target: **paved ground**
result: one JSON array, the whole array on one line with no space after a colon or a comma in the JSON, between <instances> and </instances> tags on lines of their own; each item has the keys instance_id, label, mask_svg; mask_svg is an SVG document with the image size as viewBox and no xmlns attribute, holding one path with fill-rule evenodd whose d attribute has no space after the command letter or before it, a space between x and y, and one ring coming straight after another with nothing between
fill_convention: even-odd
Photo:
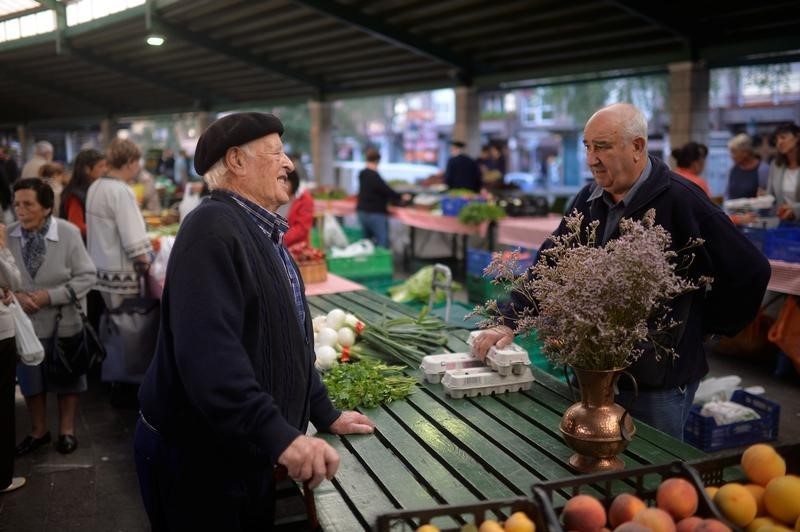
<instances>
[{"instance_id":1,"label":"paved ground","mask_svg":"<svg viewBox=\"0 0 800 532\"><path fill-rule=\"evenodd\" d=\"M95 380L90 383L90 390L82 396L77 424L78 450L71 455L62 456L49 446L16 461L17 474L28 477L27 486L11 494L0 496L0 531L17 532L42 532L56 530L63 532L109 532L113 531L136 532L149 530L140 500L132 455L132 433L136 417L136 408L117 408L110 406L108 388ZM780 442L800 442L800 398L798 383L774 378L771 373L772 365L768 360L757 363L711 356L712 375L718 376L736 373L743 377L746 386L759 384L766 388L766 397L779 402L782 406ZM17 440L21 439L28 431L27 413L22 398L18 396L17 411ZM285 505L285 513L293 515L302 510L297 500L290 499ZM50 430L57 428L55 404L49 404ZM295 524L286 524L285 530L301 530L305 527Z\"/></svg>"}]
</instances>

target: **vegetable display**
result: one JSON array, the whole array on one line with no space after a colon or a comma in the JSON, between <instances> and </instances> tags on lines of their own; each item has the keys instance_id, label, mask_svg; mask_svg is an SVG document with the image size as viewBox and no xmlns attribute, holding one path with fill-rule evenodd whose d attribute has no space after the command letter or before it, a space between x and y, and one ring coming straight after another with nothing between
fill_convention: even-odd
<instances>
[{"instance_id":1,"label":"vegetable display","mask_svg":"<svg viewBox=\"0 0 800 532\"><path fill-rule=\"evenodd\" d=\"M402 375L403 366L393 366L367 361L362 361L357 363L336 365L323 375L323 380L328 390L329 396L336 407L342 409L352 409L360 406L370 408L389 403L394 400L405 398L414 391L416 379Z\"/></svg>"},{"instance_id":2,"label":"vegetable display","mask_svg":"<svg viewBox=\"0 0 800 532\"><path fill-rule=\"evenodd\" d=\"M459 222L465 225L476 225L488 221L497 221L506 217L505 211L500 207L496 205L491 205L484 203L470 203L462 208L459 212L458 217Z\"/></svg>"},{"instance_id":3,"label":"vegetable display","mask_svg":"<svg viewBox=\"0 0 800 532\"><path fill-rule=\"evenodd\" d=\"M431 265L422 268L402 283L396 286L389 288L389 293L392 300L403 303L414 301L426 303L429 301L433 275L433 266ZM437 288L435 301L440 302L445 300L445 291ZM451 288L455 291L460 290L461 286L454 281Z\"/></svg>"}]
</instances>

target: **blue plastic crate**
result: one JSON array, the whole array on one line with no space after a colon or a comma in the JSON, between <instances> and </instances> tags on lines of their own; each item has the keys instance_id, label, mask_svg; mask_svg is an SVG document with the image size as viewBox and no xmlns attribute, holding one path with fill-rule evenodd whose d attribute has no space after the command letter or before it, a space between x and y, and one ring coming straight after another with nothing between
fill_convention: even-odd
<instances>
[{"instance_id":1,"label":"blue plastic crate","mask_svg":"<svg viewBox=\"0 0 800 532\"><path fill-rule=\"evenodd\" d=\"M757 227L742 227L741 230L744 235L761 251L763 252L764 242L765 236L768 230L769 229Z\"/></svg>"},{"instance_id":2,"label":"blue plastic crate","mask_svg":"<svg viewBox=\"0 0 800 532\"><path fill-rule=\"evenodd\" d=\"M491 263L493 252L481 249L469 248L466 255L466 272L468 275L480 277L484 276L484 269ZM532 265L537 253L536 250L521 250L519 262L520 273Z\"/></svg>"},{"instance_id":3,"label":"blue plastic crate","mask_svg":"<svg viewBox=\"0 0 800 532\"><path fill-rule=\"evenodd\" d=\"M473 198L463 197L443 197L440 203L442 214L446 216L458 216L462 208L471 203L486 203L485 199L478 197Z\"/></svg>"},{"instance_id":4,"label":"blue plastic crate","mask_svg":"<svg viewBox=\"0 0 800 532\"><path fill-rule=\"evenodd\" d=\"M800 228L788 227L768 230L764 238L763 252L769 259L791 262L800 262Z\"/></svg>"},{"instance_id":5,"label":"blue plastic crate","mask_svg":"<svg viewBox=\"0 0 800 532\"><path fill-rule=\"evenodd\" d=\"M686 442L707 452L729 448L745 446L756 443L776 440L778 436L780 409L779 404L759 396L751 394L743 390L736 390L732 396L731 401L751 408L759 414L760 419L743 421L725 425L718 425L712 417L705 417L700 415L701 406L695 404L690 411L688 419L684 429L684 438Z\"/></svg>"}]
</instances>

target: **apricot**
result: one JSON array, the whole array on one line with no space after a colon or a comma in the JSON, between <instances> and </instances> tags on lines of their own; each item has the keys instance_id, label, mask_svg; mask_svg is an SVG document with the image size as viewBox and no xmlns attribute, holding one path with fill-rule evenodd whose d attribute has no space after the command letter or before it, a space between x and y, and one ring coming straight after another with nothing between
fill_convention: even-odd
<instances>
[{"instance_id":1,"label":"apricot","mask_svg":"<svg viewBox=\"0 0 800 532\"><path fill-rule=\"evenodd\" d=\"M486 520L482 522L479 528L479 532L503 532L503 528L497 521L489 519L491 520Z\"/></svg>"},{"instance_id":2,"label":"apricot","mask_svg":"<svg viewBox=\"0 0 800 532\"><path fill-rule=\"evenodd\" d=\"M800 532L800 518L799 516L795 524L795 532Z\"/></svg>"},{"instance_id":3,"label":"apricot","mask_svg":"<svg viewBox=\"0 0 800 532\"><path fill-rule=\"evenodd\" d=\"M600 502L592 496L586 495L576 495L566 502L562 515L565 526L565 530L580 532L598 532L605 526L606 520L606 513L604 508Z\"/></svg>"},{"instance_id":4,"label":"apricot","mask_svg":"<svg viewBox=\"0 0 800 532\"><path fill-rule=\"evenodd\" d=\"M629 521L622 524L615 528L613 532L652 532L650 528L640 523Z\"/></svg>"},{"instance_id":5,"label":"apricot","mask_svg":"<svg viewBox=\"0 0 800 532\"><path fill-rule=\"evenodd\" d=\"M648 527L654 532L676 532L676 526L670 514L663 510L658 508L646 508L638 513L635 517L633 521Z\"/></svg>"},{"instance_id":6,"label":"apricot","mask_svg":"<svg viewBox=\"0 0 800 532\"><path fill-rule=\"evenodd\" d=\"M678 522L676 526L677 532L692 532L702 523L703 519L700 517L695 516L691 516L682 519Z\"/></svg>"},{"instance_id":7,"label":"apricot","mask_svg":"<svg viewBox=\"0 0 800 532\"><path fill-rule=\"evenodd\" d=\"M708 486L704 488L704 490L710 499L713 500L714 497L719 489L719 487L715 486Z\"/></svg>"},{"instance_id":8,"label":"apricot","mask_svg":"<svg viewBox=\"0 0 800 532\"><path fill-rule=\"evenodd\" d=\"M767 484L764 496L764 502L766 509L770 515L785 524L794 526L800 514L800 477L792 475L787 475L773 479Z\"/></svg>"},{"instance_id":9,"label":"apricot","mask_svg":"<svg viewBox=\"0 0 800 532\"><path fill-rule=\"evenodd\" d=\"M698 495L693 485L683 478L675 477L664 480L659 486L656 495L656 503L657 507L667 512L677 521L693 515L697 511L698 503Z\"/></svg>"},{"instance_id":10,"label":"apricot","mask_svg":"<svg viewBox=\"0 0 800 532\"><path fill-rule=\"evenodd\" d=\"M425 524L416 529L416 532L439 532L440 530L439 528L433 525L429 524Z\"/></svg>"},{"instance_id":11,"label":"apricot","mask_svg":"<svg viewBox=\"0 0 800 532\"><path fill-rule=\"evenodd\" d=\"M504 522L504 530L507 532L535 532L535 525L525 513L520 511L513 514Z\"/></svg>"},{"instance_id":12,"label":"apricot","mask_svg":"<svg viewBox=\"0 0 800 532\"><path fill-rule=\"evenodd\" d=\"M757 509L757 504L752 494L743 485L736 483L730 483L721 487L714 497L714 503L724 516L737 526L744 527L750 523L756 517Z\"/></svg>"},{"instance_id":13,"label":"apricot","mask_svg":"<svg viewBox=\"0 0 800 532\"><path fill-rule=\"evenodd\" d=\"M764 498L765 488L757 484L746 484L745 487L753 496L756 502L757 508L757 516L766 516L766 509L764 503Z\"/></svg>"},{"instance_id":14,"label":"apricot","mask_svg":"<svg viewBox=\"0 0 800 532\"><path fill-rule=\"evenodd\" d=\"M638 512L646 508L646 504L639 498L631 494L623 493L614 498L609 508L608 515L609 523L613 529L624 523L631 521Z\"/></svg>"},{"instance_id":15,"label":"apricot","mask_svg":"<svg viewBox=\"0 0 800 532\"><path fill-rule=\"evenodd\" d=\"M732 532L730 528L727 525L716 519L705 519L695 528L695 532Z\"/></svg>"},{"instance_id":16,"label":"apricot","mask_svg":"<svg viewBox=\"0 0 800 532\"><path fill-rule=\"evenodd\" d=\"M745 532L758 532L762 527L771 526L775 526L779 524L776 521L770 517L765 516L763 517L757 517L745 528Z\"/></svg>"},{"instance_id":17,"label":"apricot","mask_svg":"<svg viewBox=\"0 0 800 532\"><path fill-rule=\"evenodd\" d=\"M784 459L776 452L774 448L766 444L756 444L749 447L743 454L741 460L741 466L747 477L751 482L765 487L772 479L786 474L786 464Z\"/></svg>"}]
</instances>

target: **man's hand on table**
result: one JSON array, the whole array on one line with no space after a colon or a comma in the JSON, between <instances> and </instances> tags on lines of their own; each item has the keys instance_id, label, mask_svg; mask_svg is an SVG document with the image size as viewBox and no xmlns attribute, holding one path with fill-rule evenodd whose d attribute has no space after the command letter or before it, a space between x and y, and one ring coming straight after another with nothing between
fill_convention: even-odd
<instances>
[{"instance_id":1,"label":"man's hand on table","mask_svg":"<svg viewBox=\"0 0 800 532\"><path fill-rule=\"evenodd\" d=\"M492 346L496 346L501 349L513 342L514 334L512 329L503 325L499 325L485 330L474 338L473 343L473 352L477 355L479 359L484 360L487 355L489 350Z\"/></svg>"},{"instance_id":2,"label":"man's hand on table","mask_svg":"<svg viewBox=\"0 0 800 532\"><path fill-rule=\"evenodd\" d=\"M318 438L301 435L296 438L284 451L278 458L278 463L286 467L289 477L298 482L308 482L308 486L312 489L319 485L323 479L332 479L339 467L340 458L336 450L323 440Z\"/></svg>"},{"instance_id":3,"label":"man's hand on table","mask_svg":"<svg viewBox=\"0 0 800 532\"><path fill-rule=\"evenodd\" d=\"M367 416L355 411L343 411L341 415L333 422L329 428L330 432L337 434L367 434L373 432L375 425Z\"/></svg>"}]
</instances>

